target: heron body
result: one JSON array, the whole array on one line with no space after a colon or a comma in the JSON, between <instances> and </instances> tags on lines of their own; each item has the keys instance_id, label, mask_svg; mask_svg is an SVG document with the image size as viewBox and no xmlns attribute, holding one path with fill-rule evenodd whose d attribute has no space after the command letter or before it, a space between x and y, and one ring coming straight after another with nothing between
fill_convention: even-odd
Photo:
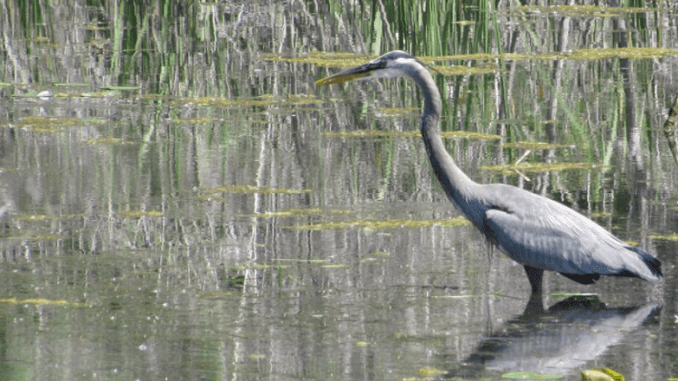
<instances>
[{"instance_id":1,"label":"heron body","mask_svg":"<svg viewBox=\"0 0 678 381\"><path fill-rule=\"evenodd\" d=\"M479 184L470 179L456 164L445 148L440 135L439 125L442 103L438 89L425 65L407 53L400 51L392 51L366 64L317 81L317 85L328 85L361 78L400 77L410 78L417 84L423 95L423 112L421 120L421 133L432 168L448 198L473 224L487 239L515 261L523 265L531 285L533 294L541 293L543 270L554 271L582 284L593 284L601 275L631 277L637 277L655 283L663 277L660 261L642 249L629 246L596 223L579 213L557 202L513 186L502 184Z\"/></svg>"}]
</instances>

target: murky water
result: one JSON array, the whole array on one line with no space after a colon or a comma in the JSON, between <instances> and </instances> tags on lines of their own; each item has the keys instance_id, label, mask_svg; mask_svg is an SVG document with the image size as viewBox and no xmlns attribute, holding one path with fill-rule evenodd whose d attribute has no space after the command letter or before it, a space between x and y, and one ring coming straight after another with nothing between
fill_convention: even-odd
<instances>
[{"instance_id":1,"label":"murky water","mask_svg":"<svg viewBox=\"0 0 678 381\"><path fill-rule=\"evenodd\" d=\"M158 3L45 4L3 1L0 89L0 201L1 212L0 379L421 379L430 378L497 379L504 373L523 371L561 375L574 381L583 369L609 366L632 380L678 377L676 242L678 214L678 172L661 129L674 96L678 48L675 10L670 3L644 9L566 7L489 9L435 2L423 20L403 23L398 9L317 5L296 2L169 5ZM484 134L454 136L445 141L456 160L477 182L507 182L553 198L584 213L625 240L639 244L662 259L666 279L658 286L631 279L604 279L594 286L582 286L553 273L545 277L545 311L528 306L529 285L522 269L483 241L445 198L431 171L417 131L420 99L414 86L404 81L386 80L317 89L314 81L349 64L326 52L375 54L398 48L406 49L439 66L438 85L447 96L443 130ZM569 293L596 293L594 297L569 299ZM511 166L529 149L524 167ZM424 32L419 22L441 24Z\"/></svg>"}]
</instances>

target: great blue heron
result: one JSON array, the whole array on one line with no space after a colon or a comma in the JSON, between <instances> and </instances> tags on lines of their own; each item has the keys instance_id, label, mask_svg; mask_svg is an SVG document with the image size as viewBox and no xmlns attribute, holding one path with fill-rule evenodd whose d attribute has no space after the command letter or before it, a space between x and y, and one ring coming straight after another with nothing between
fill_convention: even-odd
<instances>
[{"instance_id":1,"label":"great blue heron","mask_svg":"<svg viewBox=\"0 0 678 381\"><path fill-rule=\"evenodd\" d=\"M401 51L392 51L368 63L317 81L316 85L329 85L361 78L407 77L413 80L421 90L424 99L420 130L434 172L449 199L473 224L484 236L512 259L523 265L531 286L533 294L541 294L543 270L555 271L581 284L592 284L603 275L627 277L638 277L651 282L659 282L663 276L660 261L641 248L629 246L589 219L562 204L516 187L504 184L479 184L471 180L456 164L444 147L438 126L442 105L438 89L425 65L411 55Z\"/></svg>"}]
</instances>

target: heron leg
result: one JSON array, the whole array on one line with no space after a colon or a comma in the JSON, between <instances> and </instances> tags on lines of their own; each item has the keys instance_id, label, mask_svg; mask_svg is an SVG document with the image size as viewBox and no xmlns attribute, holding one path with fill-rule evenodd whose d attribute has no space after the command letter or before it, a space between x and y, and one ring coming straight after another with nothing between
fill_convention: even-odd
<instances>
[{"instance_id":1,"label":"heron leg","mask_svg":"<svg viewBox=\"0 0 678 381\"><path fill-rule=\"evenodd\" d=\"M541 295L542 291L542 279L544 270L525 265L524 264L524 268L530 283L532 289L532 293Z\"/></svg>"}]
</instances>

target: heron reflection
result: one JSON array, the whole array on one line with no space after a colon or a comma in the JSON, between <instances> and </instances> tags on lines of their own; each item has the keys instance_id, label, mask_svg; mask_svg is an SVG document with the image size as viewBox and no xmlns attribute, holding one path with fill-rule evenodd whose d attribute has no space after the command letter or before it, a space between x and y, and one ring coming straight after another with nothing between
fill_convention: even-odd
<instances>
[{"instance_id":1,"label":"heron reflection","mask_svg":"<svg viewBox=\"0 0 678 381\"><path fill-rule=\"evenodd\" d=\"M595 296L578 296L566 299L539 313L529 306L523 314L507 322L494 332L489 334L457 368L450 371L448 376L470 378L478 377L484 372L514 372L521 371L563 375L579 372L586 364L598 358L612 347L624 342L629 336L659 315L661 308L660 304L652 303L637 307L608 308Z\"/></svg>"}]
</instances>

